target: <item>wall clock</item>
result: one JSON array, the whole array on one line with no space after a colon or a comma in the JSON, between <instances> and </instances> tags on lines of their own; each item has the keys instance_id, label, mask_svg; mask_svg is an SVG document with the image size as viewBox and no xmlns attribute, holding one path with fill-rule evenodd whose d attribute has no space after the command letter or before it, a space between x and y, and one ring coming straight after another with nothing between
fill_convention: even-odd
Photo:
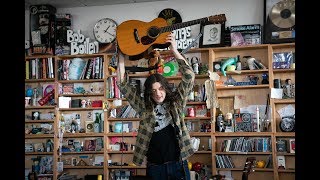
<instances>
[{"instance_id":1,"label":"wall clock","mask_svg":"<svg viewBox=\"0 0 320 180\"><path fill-rule=\"evenodd\" d=\"M116 38L116 33L117 23L113 20L109 18L102 18L104 19L100 19L95 25L93 29L93 33L96 40L100 43L109 43L113 42Z\"/></svg>"}]
</instances>

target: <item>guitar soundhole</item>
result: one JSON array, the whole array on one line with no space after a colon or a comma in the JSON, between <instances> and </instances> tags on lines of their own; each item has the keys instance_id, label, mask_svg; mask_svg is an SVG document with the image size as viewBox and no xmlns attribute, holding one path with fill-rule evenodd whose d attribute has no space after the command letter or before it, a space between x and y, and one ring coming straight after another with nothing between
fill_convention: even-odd
<instances>
[{"instance_id":1,"label":"guitar soundhole","mask_svg":"<svg viewBox=\"0 0 320 180\"><path fill-rule=\"evenodd\" d=\"M159 28L158 28L154 26L150 28L148 32L148 36L151 38L155 38L159 35L160 31Z\"/></svg>"},{"instance_id":2,"label":"guitar soundhole","mask_svg":"<svg viewBox=\"0 0 320 180\"><path fill-rule=\"evenodd\" d=\"M141 43L144 45L148 45L154 42L156 40L147 36L143 36L141 39Z\"/></svg>"}]
</instances>

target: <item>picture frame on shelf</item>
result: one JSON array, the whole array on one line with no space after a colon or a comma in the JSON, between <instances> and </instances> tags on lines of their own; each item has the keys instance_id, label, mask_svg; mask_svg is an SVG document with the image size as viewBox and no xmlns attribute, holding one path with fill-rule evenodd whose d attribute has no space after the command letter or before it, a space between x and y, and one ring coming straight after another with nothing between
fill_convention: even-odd
<instances>
[{"instance_id":1,"label":"picture frame on shelf","mask_svg":"<svg viewBox=\"0 0 320 180\"><path fill-rule=\"evenodd\" d=\"M208 22L204 23L201 23L200 26L200 32L202 32L203 36L200 37L199 44L199 48L214 47L219 47L224 46L225 27L225 23L215 24Z\"/></svg>"},{"instance_id":2,"label":"picture frame on shelf","mask_svg":"<svg viewBox=\"0 0 320 180\"><path fill-rule=\"evenodd\" d=\"M87 151L95 151L96 149L96 139L88 139L86 140L85 141L84 150Z\"/></svg>"}]
</instances>

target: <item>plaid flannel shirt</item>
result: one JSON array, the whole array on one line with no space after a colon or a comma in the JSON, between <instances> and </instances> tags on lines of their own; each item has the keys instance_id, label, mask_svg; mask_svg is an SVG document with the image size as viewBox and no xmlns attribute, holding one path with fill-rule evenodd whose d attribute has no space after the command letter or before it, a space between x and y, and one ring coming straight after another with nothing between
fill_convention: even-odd
<instances>
[{"instance_id":1,"label":"plaid flannel shirt","mask_svg":"<svg viewBox=\"0 0 320 180\"><path fill-rule=\"evenodd\" d=\"M116 82L121 92L130 104L136 111L140 116L142 120L140 121L135 147L133 159L133 163L140 166L143 162L148 150L149 145L155 125L155 115L154 111L146 111L144 100L136 93L135 88L129 85L129 78L126 73L123 83ZM179 97L173 104L174 108L170 108L173 120L180 130L179 133L179 144L181 151L180 156L182 160L186 160L189 157L194 153L190 139L190 136L184 121L183 115L184 113L184 109L186 105L188 96L190 92L193 88L195 76L191 66L182 59L175 59L178 63L180 72L182 73L182 79L177 88L177 93L179 93Z\"/></svg>"}]
</instances>

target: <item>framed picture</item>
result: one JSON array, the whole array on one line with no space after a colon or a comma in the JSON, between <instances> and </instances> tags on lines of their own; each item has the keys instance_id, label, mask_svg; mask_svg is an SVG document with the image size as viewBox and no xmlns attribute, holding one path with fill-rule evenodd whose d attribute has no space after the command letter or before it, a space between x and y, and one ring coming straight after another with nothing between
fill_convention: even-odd
<instances>
[{"instance_id":1,"label":"framed picture","mask_svg":"<svg viewBox=\"0 0 320 180\"><path fill-rule=\"evenodd\" d=\"M213 24L209 22L210 23L204 23L200 25L200 31L201 31L203 35L200 37L199 48L212 47L217 47L224 46L225 28L225 23L217 24Z\"/></svg>"},{"instance_id":2,"label":"framed picture","mask_svg":"<svg viewBox=\"0 0 320 180\"><path fill-rule=\"evenodd\" d=\"M95 151L96 147L96 140L95 139L91 139L89 140L85 140L85 145L84 150L87 151Z\"/></svg>"},{"instance_id":3,"label":"framed picture","mask_svg":"<svg viewBox=\"0 0 320 180\"><path fill-rule=\"evenodd\" d=\"M264 41L265 44L272 43L287 43L294 42L295 40L295 1L293 0L264 0Z\"/></svg>"}]
</instances>

